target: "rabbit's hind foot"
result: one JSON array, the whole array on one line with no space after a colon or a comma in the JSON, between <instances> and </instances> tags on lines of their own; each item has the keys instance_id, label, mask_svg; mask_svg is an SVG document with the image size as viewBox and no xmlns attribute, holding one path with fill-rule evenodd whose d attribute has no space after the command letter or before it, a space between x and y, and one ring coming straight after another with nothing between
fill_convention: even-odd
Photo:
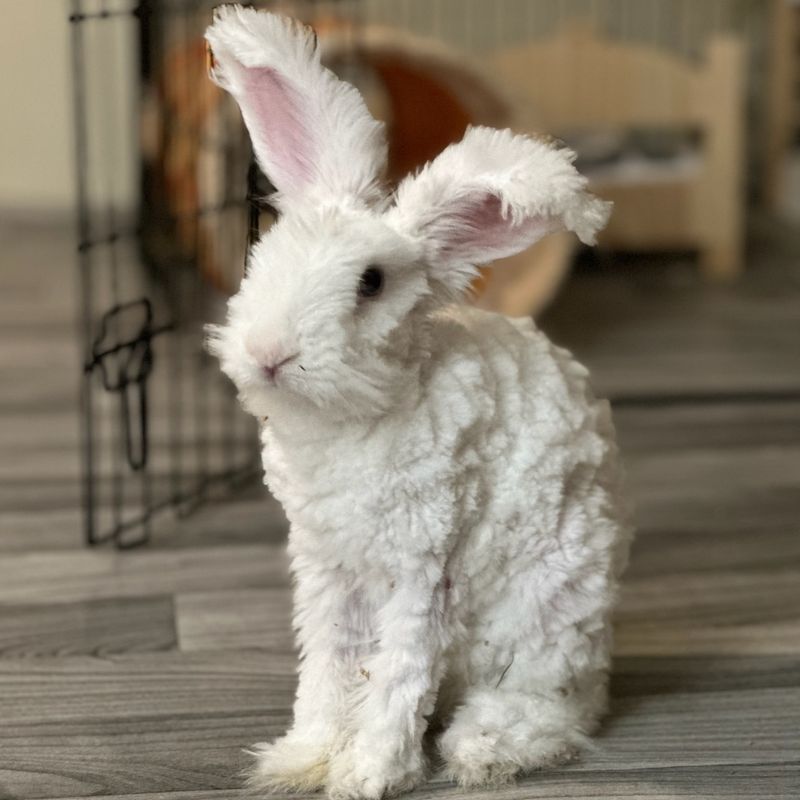
<instances>
[{"instance_id":1,"label":"rabbit's hind foot","mask_svg":"<svg viewBox=\"0 0 800 800\"><path fill-rule=\"evenodd\" d=\"M464 704L460 706L439 741L440 752L445 762L445 775L463 786L497 785L509 782L519 774L568 761L587 745L588 739L579 720L580 715L573 704L519 692L494 689L473 689L468 691Z\"/></svg>"}]
</instances>

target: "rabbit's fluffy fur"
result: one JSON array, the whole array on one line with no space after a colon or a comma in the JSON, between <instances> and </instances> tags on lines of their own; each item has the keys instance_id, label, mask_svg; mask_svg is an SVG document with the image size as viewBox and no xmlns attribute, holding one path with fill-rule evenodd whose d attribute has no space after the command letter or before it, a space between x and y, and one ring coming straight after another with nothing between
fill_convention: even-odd
<instances>
[{"instance_id":1,"label":"rabbit's fluffy fur","mask_svg":"<svg viewBox=\"0 0 800 800\"><path fill-rule=\"evenodd\" d=\"M630 540L608 404L593 399L585 369L544 337L532 324L460 306L478 265L519 251L550 231L567 227L589 243L608 216L608 205L587 194L568 151L505 131L474 128L389 197L380 182L386 152L383 128L369 116L358 93L322 67L311 34L288 19L231 5L220 9L207 33L214 57L214 79L236 97L260 163L277 188L281 218L253 250L240 291L230 302L227 323L211 332L211 345L251 414L267 418L262 431L265 478L291 520L289 546L295 583L295 624L301 656L293 725L285 737L255 747L254 787L308 790L324 787L332 797L372 798L414 787L426 773L421 738L430 724L440 728L438 746L448 774L466 785L498 781L567 757L583 744L605 708L611 640L609 617ZM372 264L382 270L385 282L376 297L358 296L363 272Z\"/></svg>"}]
</instances>

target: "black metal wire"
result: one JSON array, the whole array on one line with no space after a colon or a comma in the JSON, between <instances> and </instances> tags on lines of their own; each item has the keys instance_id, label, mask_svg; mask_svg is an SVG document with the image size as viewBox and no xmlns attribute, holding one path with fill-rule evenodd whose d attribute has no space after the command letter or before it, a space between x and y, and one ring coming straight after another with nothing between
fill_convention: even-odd
<instances>
[{"instance_id":1,"label":"black metal wire","mask_svg":"<svg viewBox=\"0 0 800 800\"><path fill-rule=\"evenodd\" d=\"M90 241L90 224L88 208L87 167L88 162L85 88L85 70L82 27L74 24L71 28L71 42L75 136L77 232L79 242ZM84 510L84 538L87 544L95 544L97 536L94 524L95 495L94 490L94 416L91 387L91 376L81 371L79 403L80 435L82 450L83 474L81 484L82 503ZM79 335L81 340L82 358L87 353L92 335L92 322L87 310L91 307L92 287L90 257L87 248L79 248L78 257L79 295L82 314L79 320ZM72 0L73 15L80 15L82 11L82 0Z\"/></svg>"},{"instance_id":2,"label":"black metal wire","mask_svg":"<svg viewBox=\"0 0 800 800\"><path fill-rule=\"evenodd\" d=\"M125 9L111 10L104 8L99 11L93 12L74 11L68 17L69 23L80 23L91 20L102 20L123 17L140 16L142 12L142 4Z\"/></svg>"},{"instance_id":3,"label":"black metal wire","mask_svg":"<svg viewBox=\"0 0 800 800\"><path fill-rule=\"evenodd\" d=\"M111 151L104 166L96 157L97 139L89 139L89 105L101 107L108 125L120 108L105 107L110 98L88 88L87 64L89 41L83 31L88 23L110 36L114 25L136 25L139 33L140 79L156 95L167 53L167 25L184 36L176 44L189 46L201 33L197 11L214 5L203 0L172 2L146 0L124 9L109 8L106 1L88 11L82 0L72 0L70 12L74 90L77 190L77 253L80 300L79 332L82 346L81 404L82 497L85 541L91 545L110 542L123 549L147 543L153 520L168 508L186 514L212 495L250 480L260 471L255 429L236 407L234 393L227 387L216 404L209 400L218 383L217 371L211 369L203 352L201 327L210 290L203 276L200 261L204 243L200 236L200 221L212 222L239 208L250 229L248 244L252 243L253 205L250 174L241 174L239 193L229 194L227 180L223 197L190 209L170 207L165 200L165 178L152 164L142 169L140 219L133 225L121 222L115 199L113 170L120 154ZM219 156L225 172L231 131L227 119L225 137L213 136L180 122L160 108L166 122L161 145L169 144L169 136L188 136L194 145ZM154 454L151 389L156 375L165 385L166 439L159 437L159 452ZM137 244L143 262L140 270L121 258L122 244ZM177 244L176 233L186 224L193 226L194 240L185 254ZM199 102L187 75L183 98L189 108ZM167 458L165 478L164 464L152 460L163 451ZM102 199L90 192L90 183L102 189ZM131 94L120 87L113 102ZM98 211L103 214L102 224L93 224Z\"/></svg>"}]
</instances>

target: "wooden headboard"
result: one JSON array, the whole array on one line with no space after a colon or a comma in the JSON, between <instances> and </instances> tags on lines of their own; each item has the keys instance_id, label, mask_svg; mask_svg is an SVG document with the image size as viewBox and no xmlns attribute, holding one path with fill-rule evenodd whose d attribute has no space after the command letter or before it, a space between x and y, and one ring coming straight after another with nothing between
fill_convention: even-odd
<instances>
[{"instance_id":1,"label":"wooden headboard","mask_svg":"<svg viewBox=\"0 0 800 800\"><path fill-rule=\"evenodd\" d=\"M618 42L601 36L585 23L574 23L550 40L533 41L503 49L491 57L491 68L518 104L529 105L531 114L549 130L564 130L575 126L598 127L636 127L707 126L721 86L729 85L731 60L739 58L741 47L739 41L729 37L716 37L709 42L706 60L694 62L668 51L630 42Z\"/></svg>"},{"instance_id":2,"label":"wooden headboard","mask_svg":"<svg viewBox=\"0 0 800 800\"><path fill-rule=\"evenodd\" d=\"M745 49L741 41L734 36L716 36L709 40L703 59L692 60L651 46L605 39L585 24L573 24L552 38L512 46L491 55L489 69L514 105L515 127L530 132L547 132L556 136L584 128L613 130L667 128L695 129L700 135L701 167L696 175L670 185L617 188L597 187L598 191L618 203L605 237L606 244L643 249L698 248L704 269L710 276L727 277L740 270L743 248Z\"/></svg>"}]
</instances>

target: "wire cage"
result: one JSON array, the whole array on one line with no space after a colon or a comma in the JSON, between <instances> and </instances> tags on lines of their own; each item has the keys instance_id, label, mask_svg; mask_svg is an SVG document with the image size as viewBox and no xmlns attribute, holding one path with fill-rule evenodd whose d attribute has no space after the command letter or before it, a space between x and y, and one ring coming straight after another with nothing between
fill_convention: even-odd
<instances>
[{"instance_id":1,"label":"wire cage","mask_svg":"<svg viewBox=\"0 0 800 800\"><path fill-rule=\"evenodd\" d=\"M232 388L203 350L203 323L220 316L223 301L239 282L248 245L257 235L262 215L268 219L272 211L261 200L270 190L252 162L246 137L226 98L212 88L203 65L202 32L210 15L211 3L73 0L71 18L78 185L78 245L83 363L81 406L85 539L90 545L112 540L120 548L147 542L157 512L170 508L183 516L208 498L220 496L257 476L259 463L255 423L239 411Z\"/></svg>"}]
</instances>

